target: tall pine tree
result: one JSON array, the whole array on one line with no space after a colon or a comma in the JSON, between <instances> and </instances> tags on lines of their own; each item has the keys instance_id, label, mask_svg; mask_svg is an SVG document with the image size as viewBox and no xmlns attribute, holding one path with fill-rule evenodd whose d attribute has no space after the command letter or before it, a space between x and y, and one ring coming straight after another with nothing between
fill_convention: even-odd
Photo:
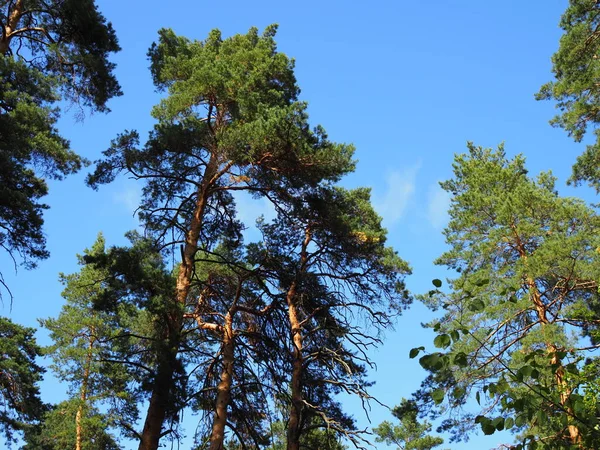
<instances>
[{"instance_id":1,"label":"tall pine tree","mask_svg":"<svg viewBox=\"0 0 600 450\"><path fill-rule=\"evenodd\" d=\"M379 343L379 333L392 325L393 318L409 300L403 284L404 275L410 271L408 266L390 247L386 247L386 230L381 227L381 219L371 207L369 189L348 190L331 186L323 186L318 189L307 191L303 197L288 199L287 207L282 209L274 223L261 225L264 242L252 249L252 263L264 266L264 275L269 285L278 287L273 298L274 316L279 313L278 326L270 330L281 339L283 330L285 348L274 352L282 363L270 369L275 384L283 387L280 393L290 406L287 419L287 449L299 449L303 434L319 428L325 429L360 446L362 438L353 421L342 409L335 397L340 392L356 395L364 401L371 399L366 389L372 384L366 378L366 365L370 365L369 349Z\"/></svg>"},{"instance_id":2,"label":"tall pine tree","mask_svg":"<svg viewBox=\"0 0 600 450\"><path fill-rule=\"evenodd\" d=\"M277 189L292 190L315 184L324 179L336 179L353 168L351 147L330 142L321 128L309 129L306 104L297 101L298 90L293 73L293 61L277 51L274 39L276 27L271 25L261 36L255 28L247 34L224 39L215 29L203 43L176 36L171 30L161 30L159 42L150 49L151 70L156 87L170 94L152 111L158 122L145 145L140 148L138 133L128 132L116 139L88 181L93 186L111 181L118 173L125 172L145 182L140 216L148 232L166 249L180 259L175 289L171 298L166 300L174 311L168 318L167 353L160 359L139 448L149 450L158 447L178 365L178 351L185 325L185 310L195 277L197 251L213 252L223 228L234 220L231 205L231 191L246 190L264 196Z\"/></svg>"}]
</instances>

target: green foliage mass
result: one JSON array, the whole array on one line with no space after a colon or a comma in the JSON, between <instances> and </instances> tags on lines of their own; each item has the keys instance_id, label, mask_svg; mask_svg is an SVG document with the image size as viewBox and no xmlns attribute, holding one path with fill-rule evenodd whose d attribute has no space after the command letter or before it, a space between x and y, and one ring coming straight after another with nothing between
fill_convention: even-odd
<instances>
[{"instance_id":1,"label":"green foliage mass","mask_svg":"<svg viewBox=\"0 0 600 450\"><path fill-rule=\"evenodd\" d=\"M218 204L228 198L228 191L247 190L258 195L277 189L292 192L315 184L324 179L335 180L353 169L352 146L329 142L323 128L310 129L305 104L297 100L298 89L293 73L293 62L277 50L274 39L276 27L271 25L260 36L255 28L245 34L223 39L218 31L212 31L204 42L192 41L176 36L171 30L160 30L159 40L150 50L151 70L156 86L169 94L152 112L158 123L141 149L137 132L126 132L114 140L88 181L93 187L112 181L118 173L125 172L145 182L140 216L149 230L163 231L186 229L191 219L190 213L203 177L210 192L210 203ZM203 218L206 227L211 220L212 212L208 210ZM167 213L166 208L173 208L178 214Z\"/></svg>"},{"instance_id":2,"label":"green foliage mass","mask_svg":"<svg viewBox=\"0 0 600 450\"><path fill-rule=\"evenodd\" d=\"M440 437L430 435L432 426L428 421L419 422L418 417L418 408L415 401L403 399L401 404L393 408L392 414L399 422L398 426L386 420L373 429L377 442L382 442L388 445L396 445L398 450L430 450L443 444L444 440Z\"/></svg>"},{"instance_id":3,"label":"green foliage mass","mask_svg":"<svg viewBox=\"0 0 600 450\"><path fill-rule=\"evenodd\" d=\"M571 0L560 21L560 26L565 31L560 40L559 48L552 58L554 81L543 85L536 97L545 100L555 100L560 113L550 122L554 125L565 129L577 142L581 141L589 128L594 130L595 142L587 146L585 151L578 158L573 168L572 180L576 183L586 181L600 192L600 132L596 129L600 121L600 86L597 81L600 76L600 5L594 0Z\"/></svg>"},{"instance_id":4,"label":"green foliage mass","mask_svg":"<svg viewBox=\"0 0 600 450\"><path fill-rule=\"evenodd\" d=\"M42 227L43 223L42 212L48 207L38 200L47 194L46 178L60 179L78 170L81 166L81 159L69 149L69 143L58 134L55 124L58 117L58 111L52 108L52 103L57 100L56 91L56 80L28 67L24 62L0 55L0 245L11 254L17 253L27 267L34 267L37 260L48 257Z\"/></svg>"},{"instance_id":5,"label":"green foliage mass","mask_svg":"<svg viewBox=\"0 0 600 450\"><path fill-rule=\"evenodd\" d=\"M37 364L36 360L41 354L41 349L36 343L34 336L35 330L18 325L6 318L0 317L0 430L6 438L7 442L15 441L19 434L35 424L41 419L46 407L40 399L39 383L45 370Z\"/></svg>"},{"instance_id":6,"label":"green foliage mass","mask_svg":"<svg viewBox=\"0 0 600 450\"><path fill-rule=\"evenodd\" d=\"M120 87L113 73L115 65L108 60L110 54L120 50L116 36L112 26L98 10L95 0L23 0L19 1L1 0L0 5L0 23L5 27L11 27L10 33L5 32L0 40L0 50L3 55L12 59L26 61L29 67L43 75L57 80L59 87L67 98L87 107L101 111L107 111L106 104L108 100L121 94Z\"/></svg>"},{"instance_id":7,"label":"green foliage mass","mask_svg":"<svg viewBox=\"0 0 600 450\"><path fill-rule=\"evenodd\" d=\"M3 31L0 44L0 245L13 259L28 268L35 267L37 261L48 257L43 230L43 210L48 207L39 200L48 193L46 179L59 179L78 170L84 161L70 149L69 142L60 135L55 125L59 116L58 101L65 98L93 110L107 111L106 101L122 93L113 73L114 65L108 59L110 54L120 49L113 28L98 11L93 0L59 0L48 1L32 0L0 1L0 21Z\"/></svg>"},{"instance_id":8,"label":"green foliage mass","mask_svg":"<svg viewBox=\"0 0 600 450\"><path fill-rule=\"evenodd\" d=\"M45 413L40 424L27 430L25 434L25 444L20 448L24 450L61 450L75 447L76 435L76 415L81 406L79 400L74 399L61 402ZM83 409L82 430L82 450L122 450L115 438L107 430L111 425L106 416L95 408L87 406Z\"/></svg>"}]
</instances>

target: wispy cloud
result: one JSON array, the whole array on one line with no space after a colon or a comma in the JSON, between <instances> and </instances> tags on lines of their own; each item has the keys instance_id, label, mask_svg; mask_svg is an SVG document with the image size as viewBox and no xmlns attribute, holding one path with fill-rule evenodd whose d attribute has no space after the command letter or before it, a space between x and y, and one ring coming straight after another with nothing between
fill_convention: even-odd
<instances>
[{"instance_id":1,"label":"wispy cloud","mask_svg":"<svg viewBox=\"0 0 600 450\"><path fill-rule=\"evenodd\" d=\"M450 205L451 195L440 187L438 183L429 187L428 202L427 213L430 224L436 229L440 229L444 227L448 221L448 210Z\"/></svg>"},{"instance_id":2,"label":"wispy cloud","mask_svg":"<svg viewBox=\"0 0 600 450\"><path fill-rule=\"evenodd\" d=\"M386 186L384 195L380 196L375 196L374 204L376 209L383 218L385 222L388 226L397 223L403 216L410 201L415 194L417 174L420 168L421 164L420 162L403 170L394 171L388 174L386 178Z\"/></svg>"},{"instance_id":3,"label":"wispy cloud","mask_svg":"<svg viewBox=\"0 0 600 450\"><path fill-rule=\"evenodd\" d=\"M133 214L135 210L139 207L141 199L141 193L138 186L131 184L123 186L123 188L113 194L113 199L114 203L120 205L124 207Z\"/></svg>"}]
</instances>

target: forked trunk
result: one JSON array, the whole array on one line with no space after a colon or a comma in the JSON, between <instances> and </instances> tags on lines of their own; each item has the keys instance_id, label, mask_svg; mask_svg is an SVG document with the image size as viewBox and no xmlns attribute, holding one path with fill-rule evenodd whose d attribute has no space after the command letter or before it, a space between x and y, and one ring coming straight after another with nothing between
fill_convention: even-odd
<instances>
[{"instance_id":1,"label":"forked trunk","mask_svg":"<svg viewBox=\"0 0 600 450\"><path fill-rule=\"evenodd\" d=\"M2 34L0 37L0 54L5 55L8 53L10 46L10 42L12 37L12 33L16 30L19 23L21 17L24 12L23 10L24 6L23 4L24 0L16 0L8 17L7 21L4 25Z\"/></svg>"}]
</instances>

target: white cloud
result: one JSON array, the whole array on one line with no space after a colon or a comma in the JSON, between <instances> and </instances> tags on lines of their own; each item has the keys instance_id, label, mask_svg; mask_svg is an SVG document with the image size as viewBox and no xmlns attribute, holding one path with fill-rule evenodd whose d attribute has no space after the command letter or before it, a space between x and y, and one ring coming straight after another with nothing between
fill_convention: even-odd
<instances>
[{"instance_id":1,"label":"white cloud","mask_svg":"<svg viewBox=\"0 0 600 450\"><path fill-rule=\"evenodd\" d=\"M385 223L389 226L398 222L403 216L407 207L415 192L416 184L416 177L421 165L420 162L406 169L389 173L386 179L386 190L384 196L375 196L374 205L376 209L383 218Z\"/></svg>"},{"instance_id":2,"label":"white cloud","mask_svg":"<svg viewBox=\"0 0 600 450\"><path fill-rule=\"evenodd\" d=\"M124 206L132 215L139 206L141 199L141 193L137 185L130 184L124 186L121 190L113 194L113 199L114 203Z\"/></svg>"},{"instance_id":3,"label":"white cloud","mask_svg":"<svg viewBox=\"0 0 600 450\"><path fill-rule=\"evenodd\" d=\"M450 204L451 196L449 192L443 190L437 183L429 188L427 214L430 223L434 228L439 229L443 228L448 223L448 211Z\"/></svg>"}]
</instances>

